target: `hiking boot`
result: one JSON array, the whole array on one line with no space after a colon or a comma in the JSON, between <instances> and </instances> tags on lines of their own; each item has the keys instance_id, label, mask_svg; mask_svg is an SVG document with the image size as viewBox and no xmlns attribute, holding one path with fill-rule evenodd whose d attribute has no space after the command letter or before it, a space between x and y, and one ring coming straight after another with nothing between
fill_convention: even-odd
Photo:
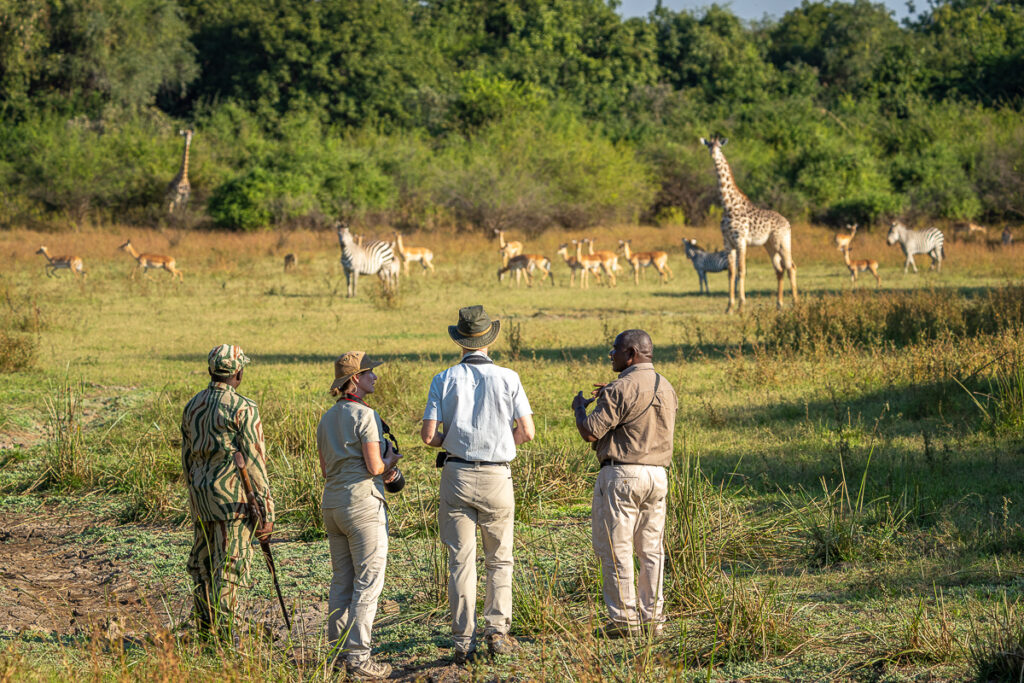
<instances>
[{"instance_id":1,"label":"hiking boot","mask_svg":"<svg viewBox=\"0 0 1024 683\"><path fill-rule=\"evenodd\" d=\"M640 635L641 631L638 626L623 622L608 621L597 629L597 635L610 639L616 639L630 637L636 637Z\"/></svg>"},{"instance_id":2,"label":"hiking boot","mask_svg":"<svg viewBox=\"0 0 1024 683\"><path fill-rule=\"evenodd\" d=\"M663 631L663 622L659 621L652 622L644 622L641 624L641 628L644 635L654 638L662 637Z\"/></svg>"},{"instance_id":3,"label":"hiking boot","mask_svg":"<svg viewBox=\"0 0 1024 683\"><path fill-rule=\"evenodd\" d=\"M461 666L481 660L480 654L474 646L471 650L461 650L456 648L454 652L454 663L459 666Z\"/></svg>"},{"instance_id":4,"label":"hiking boot","mask_svg":"<svg viewBox=\"0 0 1024 683\"><path fill-rule=\"evenodd\" d=\"M488 651L491 656L498 655L512 655L518 648L518 643L516 639L509 634L497 633L491 633L486 638Z\"/></svg>"},{"instance_id":5,"label":"hiking boot","mask_svg":"<svg viewBox=\"0 0 1024 683\"><path fill-rule=\"evenodd\" d=\"M358 680L377 679L383 679L389 677L392 671L392 667L388 664L379 662L370 657L361 661L355 662L348 661L346 664L347 671L349 676Z\"/></svg>"}]
</instances>

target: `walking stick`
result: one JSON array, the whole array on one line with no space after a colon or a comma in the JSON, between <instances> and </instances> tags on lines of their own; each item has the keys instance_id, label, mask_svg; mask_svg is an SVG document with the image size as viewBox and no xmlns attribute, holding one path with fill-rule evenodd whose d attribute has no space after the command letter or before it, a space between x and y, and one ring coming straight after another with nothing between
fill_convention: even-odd
<instances>
[{"instance_id":1,"label":"walking stick","mask_svg":"<svg viewBox=\"0 0 1024 683\"><path fill-rule=\"evenodd\" d=\"M262 506L256 496L245 463L245 456L240 452L234 452L234 458L235 464L239 471L248 502L250 515L258 529L264 528L266 522L265 513ZM291 625L278 580L270 546L270 541L258 538L263 554L271 576L287 629L291 632Z\"/></svg>"}]
</instances>

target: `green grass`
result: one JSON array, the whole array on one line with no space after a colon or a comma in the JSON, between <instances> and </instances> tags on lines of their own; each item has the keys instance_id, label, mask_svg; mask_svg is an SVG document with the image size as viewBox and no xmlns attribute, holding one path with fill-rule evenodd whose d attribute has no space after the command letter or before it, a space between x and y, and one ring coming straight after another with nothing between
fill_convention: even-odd
<instances>
[{"instance_id":1,"label":"green grass","mask_svg":"<svg viewBox=\"0 0 1024 683\"><path fill-rule=\"evenodd\" d=\"M518 360L510 362L508 340L500 337L493 355L519 372L534 410L539 436L520 450L513 467L518 502L514 631L524 641L523 655L488 666L486 674L525 679L853 679L963 678L980 669L988 631L971 624L1021 599L1024 540L1020 422L1021 330L1012 324L991 335L949 333L896 346L820 339L797 350L770 337L775 279L763 254L752 252L748 274L748 314L725 317L725 276L711 276L712 296L702 297L673 232L636 229L635 248L668 248L676 279L666 287L621 276L618 288L567 289L567 268L556 260L557 287L512 288L498 285L495 245L476 236L408 239L435 249L438 273L424 278L415 267L395 298L380 297L374 278L362 278L360 297L347 301L333 234L297 233L288 245L270 235L143 234L139 249L175 253L186 280L176 285L161 271L130 281L118 233L46 235L81 251L91 276L86 282L44 277L41 262L30 255L44 237L26 232L0 233L0 286L7 302L0 323L35 342L34 363L4 375L0 386L0 509L16 514L53 509L87 511L102 521L68 543L105 546L113 560L129 565L140 584L167 596L156 623L182 618L187 588L182 568L189 541L180 473L178 420L185 401L206 384L205 353L219 342L239 343L253 359L240 391L258 401L264 421L281 536L297 541L276 546L288 600L312 620L326 598L330 560L320 526L314 428L329 399L334 357L360 348L387 361L371 403L389 420L403 448L407 490L390 500L392 543L384 598L399 602L401 615L382 618L373 636L385 659L424 677L449 656L443 552L437 538L435 453L418 442L419 423L430 377L458 358L446 332L460 306L479 303L518 331ZM681 396L669 517L666 592L671 621L664 637L648 644L595 641L590 631L601 619L599 573L589 543L589 500L597 463L574 429L569 403L576 391L613 377L606 356L612 337L626 327L642 327L653 335L657 366ZM237 665L260 679L299 680L323 675L291 664L279 651L253 644L247 656L226 661L182 639L163 640L155 623L147 640L123 653L89 639L8 633L0 644L0 679L62 678L67 672L111 678L231 678ZM900 275L900 254L869 234L859 252L882 261L884 305L891 308L905 290L920 290L917 300L961 307L1021 276L1011 255L963 246L941 274ZM838 311L875 310L876 292L862 285L855 296L827 231L804 227L797 233L799 285L808 305ZM275 605L264 570L257 565L255 596L269 609ZM301 265L294 274L282 274L278 252L299 251ZM550 255L565 234L549 234L526 248ZM324 637L312 626L301 644L315 651ZM598 233L598 248L613 245L612 230ZM686 230L713 245L715 230Z\"/></svg>"}]
</instances>

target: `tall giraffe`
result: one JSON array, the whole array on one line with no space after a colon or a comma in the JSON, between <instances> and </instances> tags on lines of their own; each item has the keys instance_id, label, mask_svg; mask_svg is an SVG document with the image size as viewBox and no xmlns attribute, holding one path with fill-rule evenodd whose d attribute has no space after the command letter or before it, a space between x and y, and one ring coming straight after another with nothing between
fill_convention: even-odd
<instances>
[{"instance_id":1,"label":"tall giraffe","mask_svg":"<svg viewBox=\"0 0 1024 683\"><path fill-rule=\"evenodd\" d=\"M756 207L736 184L730 168L722 149L728 140L715 136L708 140L701 137L701 143L708 147L716 169L723 208L721 227L725 249L729 250L729 302L726 313L732 313L736 308L736 282L738 273L738 310L742 311L745 301L746 254L748 246L764 246L771 259L778 283L777 307L782 308L784 274L789 275L794 303L798 301L796 278L796 267L792 260L791 245L791 227L789 221L779 213Z\"/></svg>"},{"instance_id":2,"label":"tall giraffe","mask_svg":"<svg viewBox=\"0 0 1024 683\"><path fill-rule=\"evenodd\" d=\"M173 214L182 211L185 207L189 199L191 188L188 178L188 170L190 146L194 131L190 129L179 130L179 134L185 138L181 167L175 179L169 184L167 193L169 200L169 213Z\"/></svg>"}]
</instances>

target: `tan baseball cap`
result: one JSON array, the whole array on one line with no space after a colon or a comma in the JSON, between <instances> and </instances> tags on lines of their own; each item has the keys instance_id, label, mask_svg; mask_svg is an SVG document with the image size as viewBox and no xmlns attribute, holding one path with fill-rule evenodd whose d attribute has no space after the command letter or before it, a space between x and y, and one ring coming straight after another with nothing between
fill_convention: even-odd
<instances>
[{"instance_id":1,"label":"tan baseball cap","mask_svg":"<svg viewBox=\"0 0 1024 683\"><path fill-rule=\"evenodd\" d=\"M364 351L350 351L339 357L334 364L335 378L330 388L332 393L341 389L350 378L357 374L374 368L380 365L385 361L369 359Z\"/></svg>"}]
</instances>

